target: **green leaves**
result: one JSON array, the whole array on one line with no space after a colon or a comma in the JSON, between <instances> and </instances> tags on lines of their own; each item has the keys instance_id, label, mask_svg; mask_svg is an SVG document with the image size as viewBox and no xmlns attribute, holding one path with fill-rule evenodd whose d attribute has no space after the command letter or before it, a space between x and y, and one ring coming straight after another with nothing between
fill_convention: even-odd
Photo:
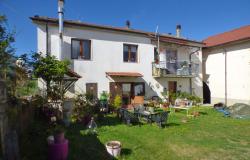
<instances>
[{"instance_id":1,"label":"green leaves","mask_svg":"<svg viewBox=\"0 0 250 160\"><path fill-rule=\"evenodd\" d=\"M68 67L70 63L68 60L63 60L61 61L57 60L55 56L51 56L49 55L45 57L44 58L41 54L35 53L36 55L32 56L35 58L35 61L33 65L34 69L34 74L37 78L41 78L46 81L59 81L64 78L64 74L66 74L68 70Z\"/></svg>"}]
</instances>

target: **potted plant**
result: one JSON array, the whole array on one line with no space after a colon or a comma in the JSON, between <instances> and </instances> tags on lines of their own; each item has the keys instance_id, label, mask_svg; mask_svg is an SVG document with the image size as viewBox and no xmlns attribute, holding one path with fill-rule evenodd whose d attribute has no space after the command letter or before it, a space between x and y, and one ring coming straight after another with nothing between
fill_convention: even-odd
<instances>
[{"instance_id":1,"label":"potted plant","mask_svg":"<svg viewBox=\"0 0 250 160\"><path fill-rule=\"evenodd\" d=\"M151 100L150 100L148 104L148 111L152 113L155 111L155 102Z\"/></svg>"},{"instance_id":2,"label":"potted plant","mask_svg":"<svg viewBox=\"0 0 250 160\"><path fill-rule=\"evenodd\" d=\"M54 135L54 143L58 144L63 143L65 139L64 136L64 130L63 126L59 125L57 125L55 126Z\"/></svg>"},{"instance_id":3,"label":"potted plant","mask_svg":"<svg viewBox=\"0 0 250 160\"><path fill-rule=\"evenodd\" d=\"M110 141L108 142L107 142L105 146L106 146L107 151L111 156L116 157L120 155L121 149L121 143L118 141Z\"/></svg>"}]
</instances>

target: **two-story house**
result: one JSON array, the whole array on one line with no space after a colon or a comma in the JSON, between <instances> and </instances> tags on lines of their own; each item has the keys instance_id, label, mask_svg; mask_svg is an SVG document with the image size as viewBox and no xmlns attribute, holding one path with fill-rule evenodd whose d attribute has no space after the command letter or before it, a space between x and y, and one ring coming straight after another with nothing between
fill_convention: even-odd
<instances>
[{"instance_id":1,"label":"two-story house","mask_svg":"<svg viewBox=\"0 0 250 160\"><path fill-rule=\"evenodd\" d=\"M73 71L82 76L76 83L72 90L71 88L71 93L82 93L89 92L98 97L102 91L106 91L110 93L112 98L117 94L122 95L123 104L129 104L135 95L144 96L147 100L154 96L161 96L161 92L166 91L172 91L174 92L178 90L193 93L201 97L203 96L202 83L202 64L201 66L202 57L201 48L203 43L175 36L162 34L158 35L154 33L132 29L128 26L123 28L91 24L78 21L64 20L63 37L61 56L59 47L60 35L58 29L58 19L35 16L30 18L37 27L37 44L38 52L54 55L60 59L67 59L71 60L71 66ZM180 31L180 26L177 27L178 31ZM157 47L160 51L158 55Z\"/></svg>"}]
</instances>

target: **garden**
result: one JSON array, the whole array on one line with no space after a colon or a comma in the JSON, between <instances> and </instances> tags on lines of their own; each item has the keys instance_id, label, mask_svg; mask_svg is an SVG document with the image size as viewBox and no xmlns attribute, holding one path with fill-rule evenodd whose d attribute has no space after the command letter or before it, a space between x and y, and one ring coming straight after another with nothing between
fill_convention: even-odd
<instances>
[{"instance_id":1,"label":"garden","mask_svg":"<svg viewBox=\"0 0 250 160\"><path fill-rule=\"evenodd\" d=\"M87 126L82 123L73 122L70 126L65 128L65 136L69 141L69 159L113 159L107 152L105 146L106 143L111 140L115 140L120 141L122 145L121 154L117 159L238 159L249 159L250 155L250 135L250 122L247 120L235 119L224 117L222 113L220 113L209 107L198 107L197 109L200 113L199 117L189 119L185 122L183 122L183 117L185 117L185 113L179 112L169 116L168 122L164 128L160 128L155 124L149 124L145 123L141 125L128 125L120 121L115 114L110 114L106 115L100 120L96 120L97 125L96 134L89 134ZM48 153L46 140L49 134L48 125L47 123L41 120L36 120L25 133L22 138L21 151L22 159L46 159Z\"/></svg>"}]
</instances>

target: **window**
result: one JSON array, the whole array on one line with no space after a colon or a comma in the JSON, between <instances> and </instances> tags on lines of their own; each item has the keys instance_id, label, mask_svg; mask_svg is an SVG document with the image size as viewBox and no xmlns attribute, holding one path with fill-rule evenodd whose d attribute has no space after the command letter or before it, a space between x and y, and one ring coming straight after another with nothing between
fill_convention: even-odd
<instances>
[{"instance_id":1,"label":"window","mask_svg":"<svg viewBox=\"0 0 250 160\"><path fill-rule=\"evenodd\" d=\"M74 59L79 59L90 60L91 58L91 42L92 41L88 40L72 39L71 46L71 58Z\"/></svg>"},{"instance_id":2,"label":"window","mask_svg":"<svg viewBox=\"0 0 250 160\"><path fill-rule=\"evenodd\" d=\"M142 83L137 82L139 83L134 83L134 96L144 96L145 94L145 85L142 81Z\"/></svg>"},{"instance_id":3,"label":"window","mask_svg":"<svg viewBox=\"0 0 250 160\"><path fill-rule=\"evenodd\" d=\"M125 44L123 46L123 61L126 62L137 62L137 45L133 45Z\"/></svg>"}]
</instances>

